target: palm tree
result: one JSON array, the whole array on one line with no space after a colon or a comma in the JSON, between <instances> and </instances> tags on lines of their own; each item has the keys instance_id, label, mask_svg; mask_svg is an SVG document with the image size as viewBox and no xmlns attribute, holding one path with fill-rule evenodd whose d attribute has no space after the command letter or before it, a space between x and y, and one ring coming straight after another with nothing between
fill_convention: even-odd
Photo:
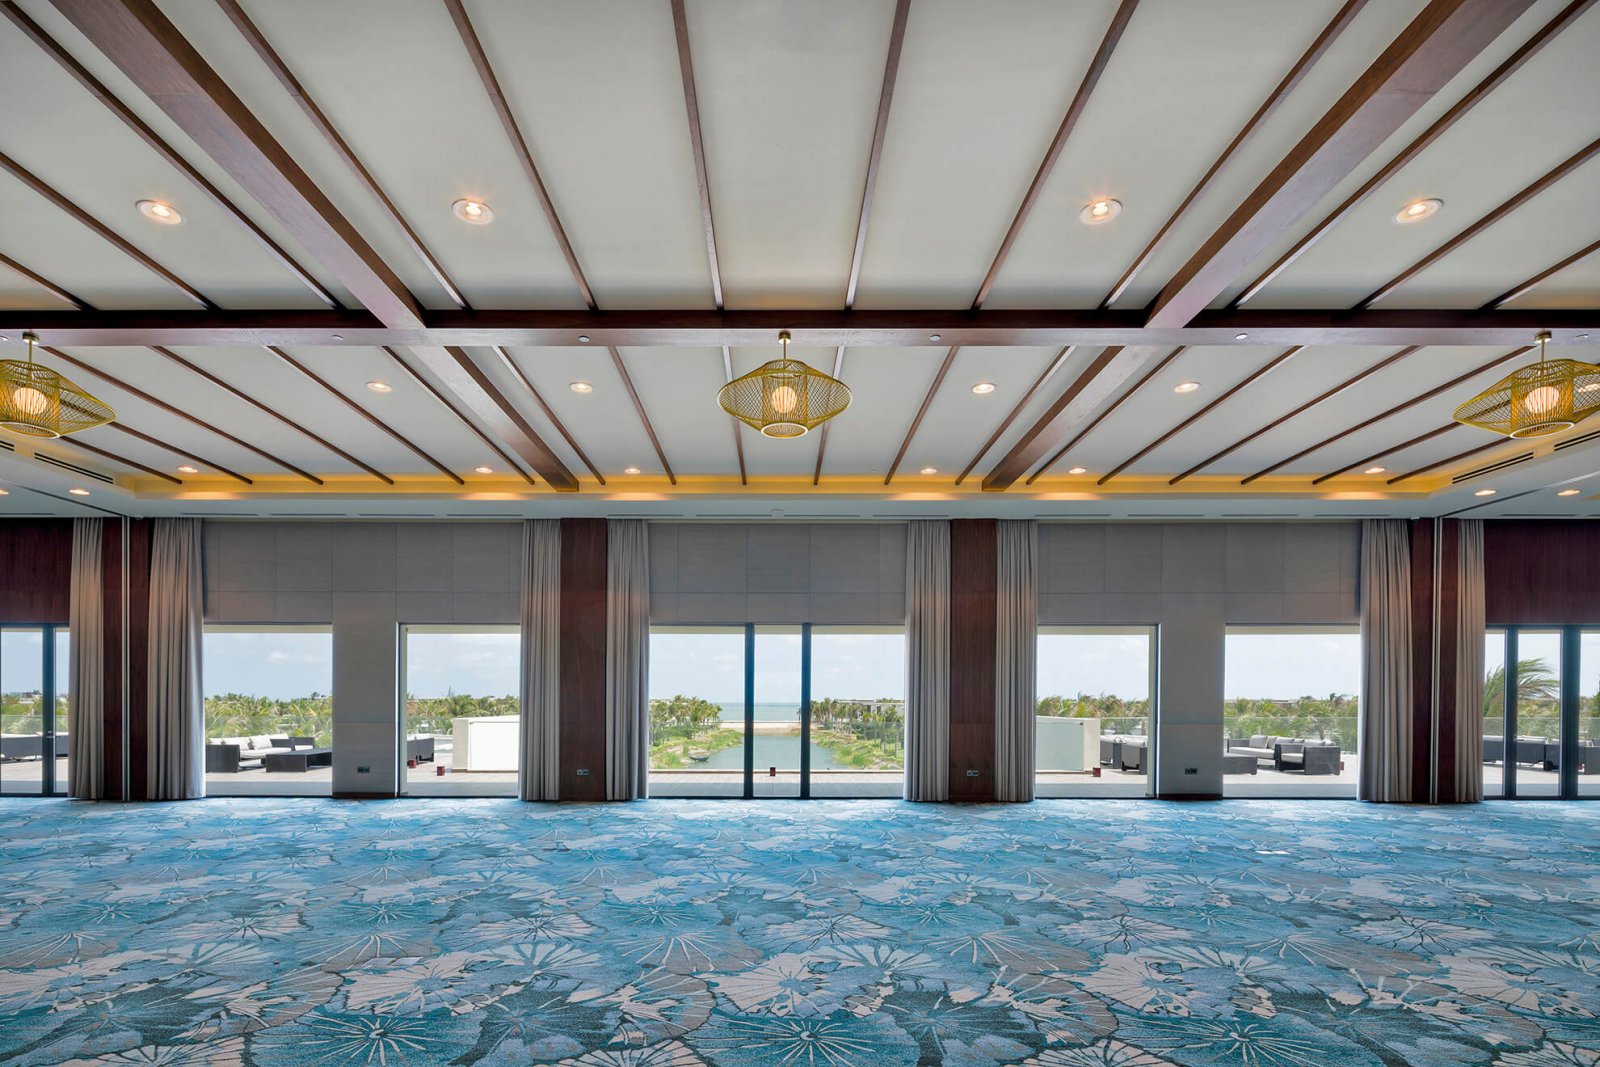
<instances>
[{"instance_id":1,"label":"palm tree","mask_svg":"<svg viewBox=\"0 0 1600 1067\"><path fill-rule=\"evenodd\" d=\"M1517 702L1519 707L1538 702L1552 701L1559 698L1559 681L1551 667L1541 659L1518 660L1516 667L1517 685ZM1492 718L1498 716L1504 705L1506 678L1504 664L1494 668L1486 675L1484 694L1484 716Z\"/></svg>"}]
</instances>

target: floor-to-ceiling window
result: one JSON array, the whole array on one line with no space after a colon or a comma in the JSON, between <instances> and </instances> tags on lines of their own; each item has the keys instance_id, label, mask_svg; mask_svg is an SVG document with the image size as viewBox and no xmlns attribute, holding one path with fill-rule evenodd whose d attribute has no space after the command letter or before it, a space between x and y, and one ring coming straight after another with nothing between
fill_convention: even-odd
<instances>
[{"instance_id":1,"label":"floor-to-ceiling window","mask_svg":"<svg viewBox=\"0 0 1600 1067\"><path fill-rule=\"evenodd\" d=\"M1510 626L1489 631L1485 668L1484 723L1484 795L1512 798L1570 798L1600 796L1600 631L1576 626Z\"/></svg>"},{"instance_id":2,"label":"floor-to-ceiling window","mask_svg":"<svg viewBox=\"0 0 1600 1067\"><path fill-rule=\"evenodd\" d=\"M1485 635L1484 656L1485 677L1482 726L1483 748L1483 784L1485 798L1505 796L1505 774L1507 743L1506 719L1507 633L1503 630L1488 630Z\"/></svg>"},{"instance_id":3,"label":"floor-to-ceiling window","mask_svg":"<svg viewBox=\"0 0 1600 1067\"><path fill-rule=\"evenodd\" d=\"M401 669L402 715L400 761L401 792L411 795L516 795L521 756L520 679L521 646L517 626L411 625L402 628Z\"/></svg>"},{"instance_id":4,"label":"floor-to-ceiling window","mask_svg":"<svg viewBox=\"0 0 1600 1067\"><path fill-rule=\"evenodd\" d=\"M1579 636L1579 662L1576 688L1578 696L1577 720L1578 727L1576 761L1577 792L1579 796L1600 796L1600 630L1582 630Z\"/></svg>"},{"instance_id":5,"label":"floor-to-ceiling window","mask_svg":"<svg viewBox=\"0 0 1600 1067\"><path fill-rule=\"evenodd\" d=\"M0 793L31 795L67 793L70 746L68 731L69 636L65 627L47 626L7 626L0 629Z\"/></svg>"},{"instance_id":6,"label":"floor-to-ceiling window","mask_svg":"<svg viewBox=\"0 0 1600 1067\"><path fill-rule=\"evenodd\" d=\"M1096 795L1113 796L1144 796L1153 764L1152 702L1155 641L1155 628L1043 627L1038 634L1036 695L1037 701L1035 763L1037 796L1045 797Z\"/></svg>"},{"instance_id":7,"label":"floor-to-ceiling window","mask_svg":"<svg viewBox=\"0 0 1600 1067\"><path fill-rule=\"evenodd\" d=\"M779 625L730 626L669 626L652 628L649 689L651 727L649 791L651 796L800 797L821 796L900 796L904 786L904 633L900 627Z\"/></svg>"},{"instance_id":8,"label":"floor-to-ceiling window","mask_svg":"<svg viewBox=\"0 0 1600 1067\"><path fill-rule=\"evenodd\" d=\"M332 631L327 625L288 626L210 625L205 628L203 646L206 788L208 795L328 795L332 789L334 754L333 733Z\"/></svg>"},{"instance_id":9,"label":"floor-to-ceiling window","mask_svg":"<svg viewBox=\"0 0 1600 1067\"><path fill-rule=\"evenodd\" d=\"M1362 685L1360 632L1352 626L1230 627L1225 638L1223 783L1225 796L1355 796L1359 769L1359 697Z\"/></svg>"}]
</instances>

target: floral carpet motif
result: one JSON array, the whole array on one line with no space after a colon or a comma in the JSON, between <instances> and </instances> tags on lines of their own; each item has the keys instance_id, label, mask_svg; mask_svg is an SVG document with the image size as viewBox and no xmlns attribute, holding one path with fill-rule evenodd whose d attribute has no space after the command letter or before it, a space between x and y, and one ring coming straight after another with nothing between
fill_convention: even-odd
<instances>
[{"instance_id":1,"label":"floral carpet motif","mask_svg":"<svg viewBox=\"0 0 1600 1067\"><path fill-rule=\"evenodd\" d=\"M1180 805L1135 801L1043 801L1021 806L950 807L871 801L684 802L552 806L444 798L423 801L227 800L123 807L44 800L0 803L0 1062L24 1064L569 1065L573 1067L833 1067L904 1064L1053 1067L1372 1064L1600 1067L1600 804L1494 804L1456 810L1259 801Z\"/></svg>"}]
</instances>

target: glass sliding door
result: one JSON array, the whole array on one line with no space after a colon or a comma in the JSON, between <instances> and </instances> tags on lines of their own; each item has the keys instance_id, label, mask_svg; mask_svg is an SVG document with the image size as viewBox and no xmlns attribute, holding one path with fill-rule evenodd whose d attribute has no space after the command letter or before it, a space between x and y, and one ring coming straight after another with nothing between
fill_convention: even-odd
<instances>
[{"instance_id":1,"label":"glass sliding door","mask_svg":"<svg viewBox=\"0 0 1600 1067\"><path fill-rule=\"evenodd\" d=\"M1359 697L1363 683L1360 628L1351 626L1230 627L1225 638L1224 709L1224 795L1318 796L1355 797L1359 767Z\"/></svg>"},{"instance_id":2,"label":"glass sliding door","mask_svg":"<svg viewBox=\"0 0 1600 1067\"><path fill-rule=\"evenodd\" d=\"M1515 765L1506 760L1506 672L1508 635L1502 630L1489 630L1485 636L1484 659L1485 678L1482 723L1483 751L1483 781L1485 798L1507 796L1507 767Z\"/></svg>"},{"instance_id":3,"label":"glass sliding door","mask_svg":"<svg viewBox=\"0 0 1600 1067\"><path fill-rule=\"evenodd\" d=\"M67 763L71 743L67 733L67 632L64 627L46 626L0 627L0 794L35 795L61 795L68 791Z\"/></svg>"},{"instance_id":4,"label":"glass sliding door","mask_svg":"<svg viewBox=\"0 0 1600 1067\"><path fill-rule=\"evenodd\" d=\"M521 640L518 626L408 625L401 630L401 691L403 695L400 764L401 792L415 796L517 796L522 750L520 703Z\"/></svg>"},{"instance_id":5,"label":"glass sliding door","mask_svg":"<svg viewBox=\"0 0 1600 1067\"><path fill-rule=\"evenodd\" d=\"M752 795L760 797L801 797L802 783L816 749L809 736L809 721L803 713L808 703L808 672L804 657L805 635L801 626L756 626L754 633L753 707L749 725L753 780Z\"/></svg>"},{"instance_id":6,"label":"glass sliding door","mask_svg":"<svg viewBox=\"0 0 1600 1067\"><path fill-rule=\"evenodd\" d=\"M1515 797L1560 797L1562 719L1562 630L1517 628L1512 680L1515 703L1515 736L1506 759L1515 763Z\"/></svg>"},{"instance_id":7,"label":"glass sliding door","mask_svg":"<svg viewBox=\"0 0 1600 1067\"><path fill-rule=\"evenodd\" d=\"M745 738L747 635L744 626L724 627L652 627L648 687L650 730L648 793L651 797L716 796L739 797L746 795Z\"/></svg>"},{"instance_id":8,"label":"glass sliding door","mask_svg":"<svg viewBox=\"0 0 1600 1067\"><path fill-rule=\"evenodd\" d=\"M333 781L333 633L327 625L289 626L214 625L205 627L203 643L206 790L208 795L330 795Z\"/></svg>"},{"instance_id":9,"label":"glass sliding door","mask_svg":"<svg viewBox=\"0 0 1600 1067\"><path fill-rule=\"evenodd\" d=\"M1600 796L1600 630L1583 630L1579 636L1579 657L1577 686L1578 698L1577 718L1578 728L1575 763L1578 796Z\"/></svg>"},{"instance_id":10,"label":"glass sliding door","mask_svg":"<svg viewBox=\"0 0 1600 1067\"><path fill-rule=\"evenodd\" d=\"M1153 758L1151 717L1155 642L1155 628L1044 627L1038 634L1036 699L1035 794L1040 797L1145 795Z\"/></svg>"},{"instance_id":11,"label":"glass sliding door","mask_svg":"<svg viewBox=\"0 0 1600 1067\"><path fill-rule=\"evenodd\" d=\"M905 754L905 635L903 627L810 627L810 797L901 797L904 792Z\"/></svg>"}]
</instances>

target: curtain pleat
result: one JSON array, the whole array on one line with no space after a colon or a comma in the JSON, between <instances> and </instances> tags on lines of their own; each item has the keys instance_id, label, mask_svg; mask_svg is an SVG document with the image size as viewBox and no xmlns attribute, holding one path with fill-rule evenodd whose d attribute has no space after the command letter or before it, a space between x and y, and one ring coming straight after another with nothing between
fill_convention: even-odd
<instances>
[{"instance_id":1,"label":"curtain pleat","mask_svg":"<svg viewBox=\"0 0 1600 1067\"><path fill-rule=\"evenodd\" d=\"M1405 520L1365 520L1362 528L1361 589L1362 641L1364 665L1361 710L1361 767L1359 793L1362 800L1382 802L1408 802L1413 800L1411 766L1413 710L1412 705L1413 658L1412 653L1410 528Z\"/></svg>"},{"instance_id":2,"label":"curtain pleat","mask_svg":"<svg viewBox=\"0 0 1600 1067\"><path fill-rule=\"evenodd\" d=\"M153 800L190 799L204 796L204 737L201 663L202 613L201 522L193 519L155 519L152 524L150 583L148 684L148 798Z\"/></svg>"},{"instance_id":3,"label":"curtain pleat","mask_svg":"<svg viewBox=\"0 0 1600 1067\"><path fill-rule=\"evenodd\" d=\"M997 523L997 577L996 704L996 799L1002 802L1024 802L1033 800L1035 780L1036 672L1038 610L1036 583L1038 545L1036 521L1030 520L1002 520Z\"/></svg>"},{"instance_id":4,"label":"curtain pleat","mask_svg":"<svg viewBox=\"0 0 1600 1067\"><path fill-rule=\"evenodd\" d=\"M521 752L518 793L524 801L559 800L560 752L560 520L532 520L524 523L521 604Z\"/></svg>"},{"instance_id":5,"label":"curtain pleat","mask_svg":"<svg viewBox=\"0 0 1600 1067\"><path fill-rule=\"evenodd\" d=\"M1455 796L1458 802L1476 802L1483 800L1483 749L1484 653L1486 624L1484 582L1484 533L1482 520L1460 520L1458 524L1457 627L1456 649Z\"/></svg>"},{"instance_id":6,"label":"curtain pleat","mask_svg":"<svg viewBox=\"0 0 1600 1067\"><path fill-rule=\"evenodd\" d=\"M907 612L906 759L905 798L912 801L937 802L949 800L950 695L950 528L947 520L919 520L908 523L906 596Z\"/></svg>"},{"instance_id":7,"label":"curtain pleat","mask_svg":"<svg viewBox=\"0 0 1600 1067\"><path fill-rule=\"evenodd\" d=\"M649 571L648 525L644 520L613 520L608 522L607 590L607 685L606 696L607 798L628 801L647 796L648 743Z\"/></svg>"},{"instance_id":8,"label":"curtain pleat","mask_svg":"<svg viewBox=\"0 0 1600 1067\"><path fill-rule=\"evenodd\" d=\"M96 800L104 796L105 775L104 704L105 693L102 540L104 521L98 518L74 519L71 573L68 729L68 774L70 795L74 798Z\"/></svg>"}]
</instances>

